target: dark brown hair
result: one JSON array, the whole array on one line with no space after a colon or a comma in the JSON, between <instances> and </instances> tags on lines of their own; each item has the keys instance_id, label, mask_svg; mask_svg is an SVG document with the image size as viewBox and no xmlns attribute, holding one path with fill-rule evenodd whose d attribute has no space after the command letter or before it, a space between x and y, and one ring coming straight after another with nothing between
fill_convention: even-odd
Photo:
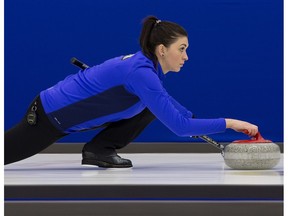
<instances>
[{"instance_id":1,"label":"dark brown hair","mask_svg":"<svg viewBox=\"0 0 288 216\"><path fill-rule=\"evenodd\" d=\"M143 19L143 25L140 37L140 44L142 51L146 57L151 58L149 59L153 60L154 64L157 65L158 60L155 54L155 50L157 45L163 44L166 47L168 47L177 40L177 38L185 36L188 37L188 35L185 29L179 25L173 22L159 20L157 17L153 16L149 16Z\"/></svg>"}]
</instances>

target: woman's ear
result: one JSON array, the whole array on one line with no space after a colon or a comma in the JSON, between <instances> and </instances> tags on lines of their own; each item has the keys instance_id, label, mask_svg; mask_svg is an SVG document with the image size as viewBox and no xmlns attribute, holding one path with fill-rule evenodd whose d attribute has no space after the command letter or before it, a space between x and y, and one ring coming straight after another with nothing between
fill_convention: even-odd
<instances>
[{"instance_id":1,"label":"woman's ear","mask_svg":"<svg viewBox=\"0 0 288 216\"><path fill-rule=\"evenodd\" d=\"M160 56L164 56L165 54L166 47L162 44L161 44L157 46L156 49L156 53Z\"/></svg>"}]
</instances>

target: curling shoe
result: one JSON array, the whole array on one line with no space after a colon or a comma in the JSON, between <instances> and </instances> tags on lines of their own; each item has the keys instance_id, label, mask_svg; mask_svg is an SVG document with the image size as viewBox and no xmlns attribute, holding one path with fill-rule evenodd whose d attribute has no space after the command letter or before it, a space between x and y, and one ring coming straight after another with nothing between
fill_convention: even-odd
<instances>
[{"instance_id":1,"label":"curling shoe","mask_svg":"<svg viewBox=\"0 0 288 216\"><path fill-rule=\"evenodd\" d=\"M127 159L122 158L118 155L115 153L111 155L97 154L91 152L83 151L82 154L83 159L82 160L82 165L92 165L104 168L128 168L133 166L131 161Z\"/></svg>"}]
</instances>

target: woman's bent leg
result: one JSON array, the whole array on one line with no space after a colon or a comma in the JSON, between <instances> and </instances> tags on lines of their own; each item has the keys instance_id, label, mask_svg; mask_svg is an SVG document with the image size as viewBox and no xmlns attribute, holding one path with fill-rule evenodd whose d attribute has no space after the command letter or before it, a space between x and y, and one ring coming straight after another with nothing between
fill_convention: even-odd
<instances>
[{"instance_id":1,"label":"woman's bent leg","mask_svg":"<svg viewBox=\"0 0 288 216\"><path fill-rule=\"evenodd\" d=\"M83 159L82 164L96 165L102 167L112 167L117 168L132 167L132 163L130 160L119 157L114 149L119 149L124 147L134 140L145 128L149 124L155 119L155 116L146 108L139 114L129 119L122 120L117 122L111 123L84 146L82 153Z\"/></svg>"}]
</instances>

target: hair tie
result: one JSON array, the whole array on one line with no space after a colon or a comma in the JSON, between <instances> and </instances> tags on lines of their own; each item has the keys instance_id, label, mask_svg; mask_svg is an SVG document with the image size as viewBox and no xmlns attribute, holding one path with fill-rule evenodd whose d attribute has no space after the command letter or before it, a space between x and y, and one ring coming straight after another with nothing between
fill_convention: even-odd
<instances>
[{"instance_id":1,"label":"hair tie","mask_svg":"<svg viewBox=\"0 0 288 216\"><path fill-rule=\"evenodd\" d=\"M160 20L156 20L154 26L154 28L162 21Z\"/></svg>"}]
</instances>

